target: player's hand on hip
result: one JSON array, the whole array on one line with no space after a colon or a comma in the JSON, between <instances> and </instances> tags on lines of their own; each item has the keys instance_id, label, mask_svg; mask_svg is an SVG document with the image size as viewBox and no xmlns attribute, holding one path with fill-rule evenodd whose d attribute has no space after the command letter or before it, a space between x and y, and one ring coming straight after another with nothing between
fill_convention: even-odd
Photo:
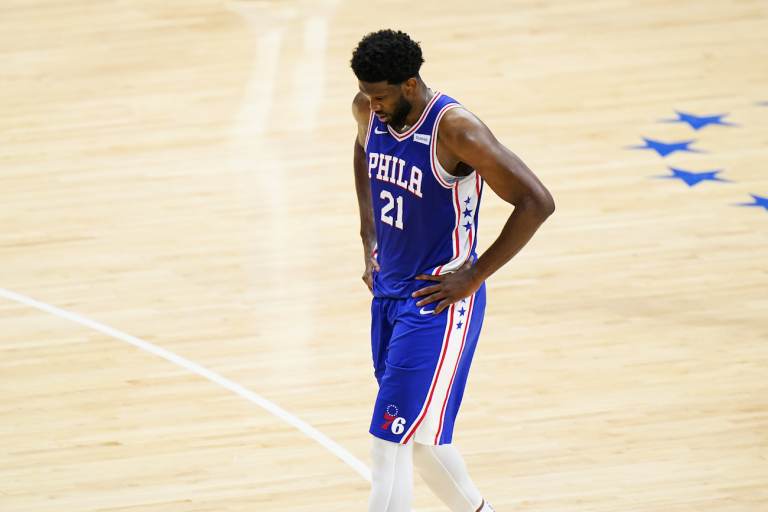
<instances>
[{"instance_id":1,"label":"player's hand on hip","mask_svg":"<svg viewBox=\"0 0 768 512\"><path fill-rule=\"evenodd\" d=\"M425 297L415 304L420 307L440 300L435 309L435 314L440 313L452 304L464 298L469 296L480 288L483 281L479 281L470 259L455 272L442 275L429 275L423 274L416 276L416 280L437 281L437 284L427 286L413 293L411 297Z\"/></svg>"},{"instance_id":2,"label":"player's hand on hip","mask_svg":"<svg viewBox=\"0 0 768 512\"><path fill-rule=\"evenodd\" d=\"M380 271L380 266L376 260L375 256L366 256L365 270L362 276L362 279L372 294L373 284L373 272L377 272Z\"/></svg>"}]
</instances>

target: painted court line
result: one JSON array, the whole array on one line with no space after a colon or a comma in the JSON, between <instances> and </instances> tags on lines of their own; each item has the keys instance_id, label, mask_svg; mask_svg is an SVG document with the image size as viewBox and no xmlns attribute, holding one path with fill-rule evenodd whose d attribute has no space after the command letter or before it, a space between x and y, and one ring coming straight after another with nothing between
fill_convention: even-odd
<instances>
[{"instance_id":1,"label":"painted court line","mask_svg":"<svg viewBox=\"0 0 768 512\"><path fill-rule=\"evenodd\" d=\"M194 362L153 344L77 314L56 307L6 289L0 288L0 296L88 327L109 336L125 342L140 349L160 357L208 380L224 388L261 407L286 422L317 442L351 467L367 481L371 481L371 471L366 465L345 449L312 426L268 400L225 377Z\"/></svg>"}]
</instances>

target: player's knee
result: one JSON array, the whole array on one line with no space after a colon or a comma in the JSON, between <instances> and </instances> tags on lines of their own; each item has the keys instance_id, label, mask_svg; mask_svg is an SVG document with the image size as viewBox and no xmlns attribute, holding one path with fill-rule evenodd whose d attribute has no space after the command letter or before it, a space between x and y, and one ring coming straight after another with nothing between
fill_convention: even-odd
<instances>
[{"instance_id":1,"label":"player's knee","mask_svg":"<svg viewBox=\"0 0 768 512\"><path fill-rule=\"evenodd\" d=\"M399 444L389 441L374 437L371 448L371 456L374 469L382 469L386 471L395 464L397 452Z\"/></svg>"},{"instance_id":2,"label":"player's knee","mask_svg":"<svg viewBox=\"0 0 768 512\"><path fill-rule=\"evenodd\" d=\"M430 462L432 458L432 446L416 442L414 442L413 451L413 455L414 465L418 472L422 473L430 467Z\"/></svg>"}]
</instances>

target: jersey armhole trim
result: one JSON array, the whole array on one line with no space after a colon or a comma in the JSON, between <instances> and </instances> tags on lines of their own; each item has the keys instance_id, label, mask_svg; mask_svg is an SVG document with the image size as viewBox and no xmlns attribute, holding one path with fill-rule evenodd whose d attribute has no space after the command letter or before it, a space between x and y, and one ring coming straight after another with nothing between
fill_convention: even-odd
<instances>
[{"instance_id":1,"label":"jersey armhole trim","mask_svg":"<svg viewBox=\"0 0 768 512\"><path fill-rule=\"evenodd\" d=\"M440 163L437 154L437 144L439 125L444 114L451 109L462 107L457 103L451 103L442 107L436 118L430 143L430 166L433 174L438 183L445 188L449 189L455 187L460 182L475 175L476 170L466 176L455 176L447 172Z\"/></svg>"}]
</instances>

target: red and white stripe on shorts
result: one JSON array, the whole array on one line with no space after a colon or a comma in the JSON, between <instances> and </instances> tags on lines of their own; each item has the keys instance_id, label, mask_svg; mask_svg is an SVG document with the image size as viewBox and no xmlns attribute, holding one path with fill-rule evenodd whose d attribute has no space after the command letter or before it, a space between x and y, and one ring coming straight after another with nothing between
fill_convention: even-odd
<instances>
[{"instance_id":1,"label":"red and white stripe on shorts","mask_svg":"<svg viewBox=\"0 0 768 512\"><path fill-rule=\"evenodd\" d=\"M467 334L469 330L474 303L475 293L465 300L451 305L447 313L447 321L444 333L440 357L434 373L430 387L419 414L408 430L403 436L400 442L405 445L412 438L416 441L423 444L438 444L442 432L447 404L465 345ZM459 312L463 307L466 311L462 317ZM461 328L456 326L461 321Z\"/></svg>"}]
</instances>

